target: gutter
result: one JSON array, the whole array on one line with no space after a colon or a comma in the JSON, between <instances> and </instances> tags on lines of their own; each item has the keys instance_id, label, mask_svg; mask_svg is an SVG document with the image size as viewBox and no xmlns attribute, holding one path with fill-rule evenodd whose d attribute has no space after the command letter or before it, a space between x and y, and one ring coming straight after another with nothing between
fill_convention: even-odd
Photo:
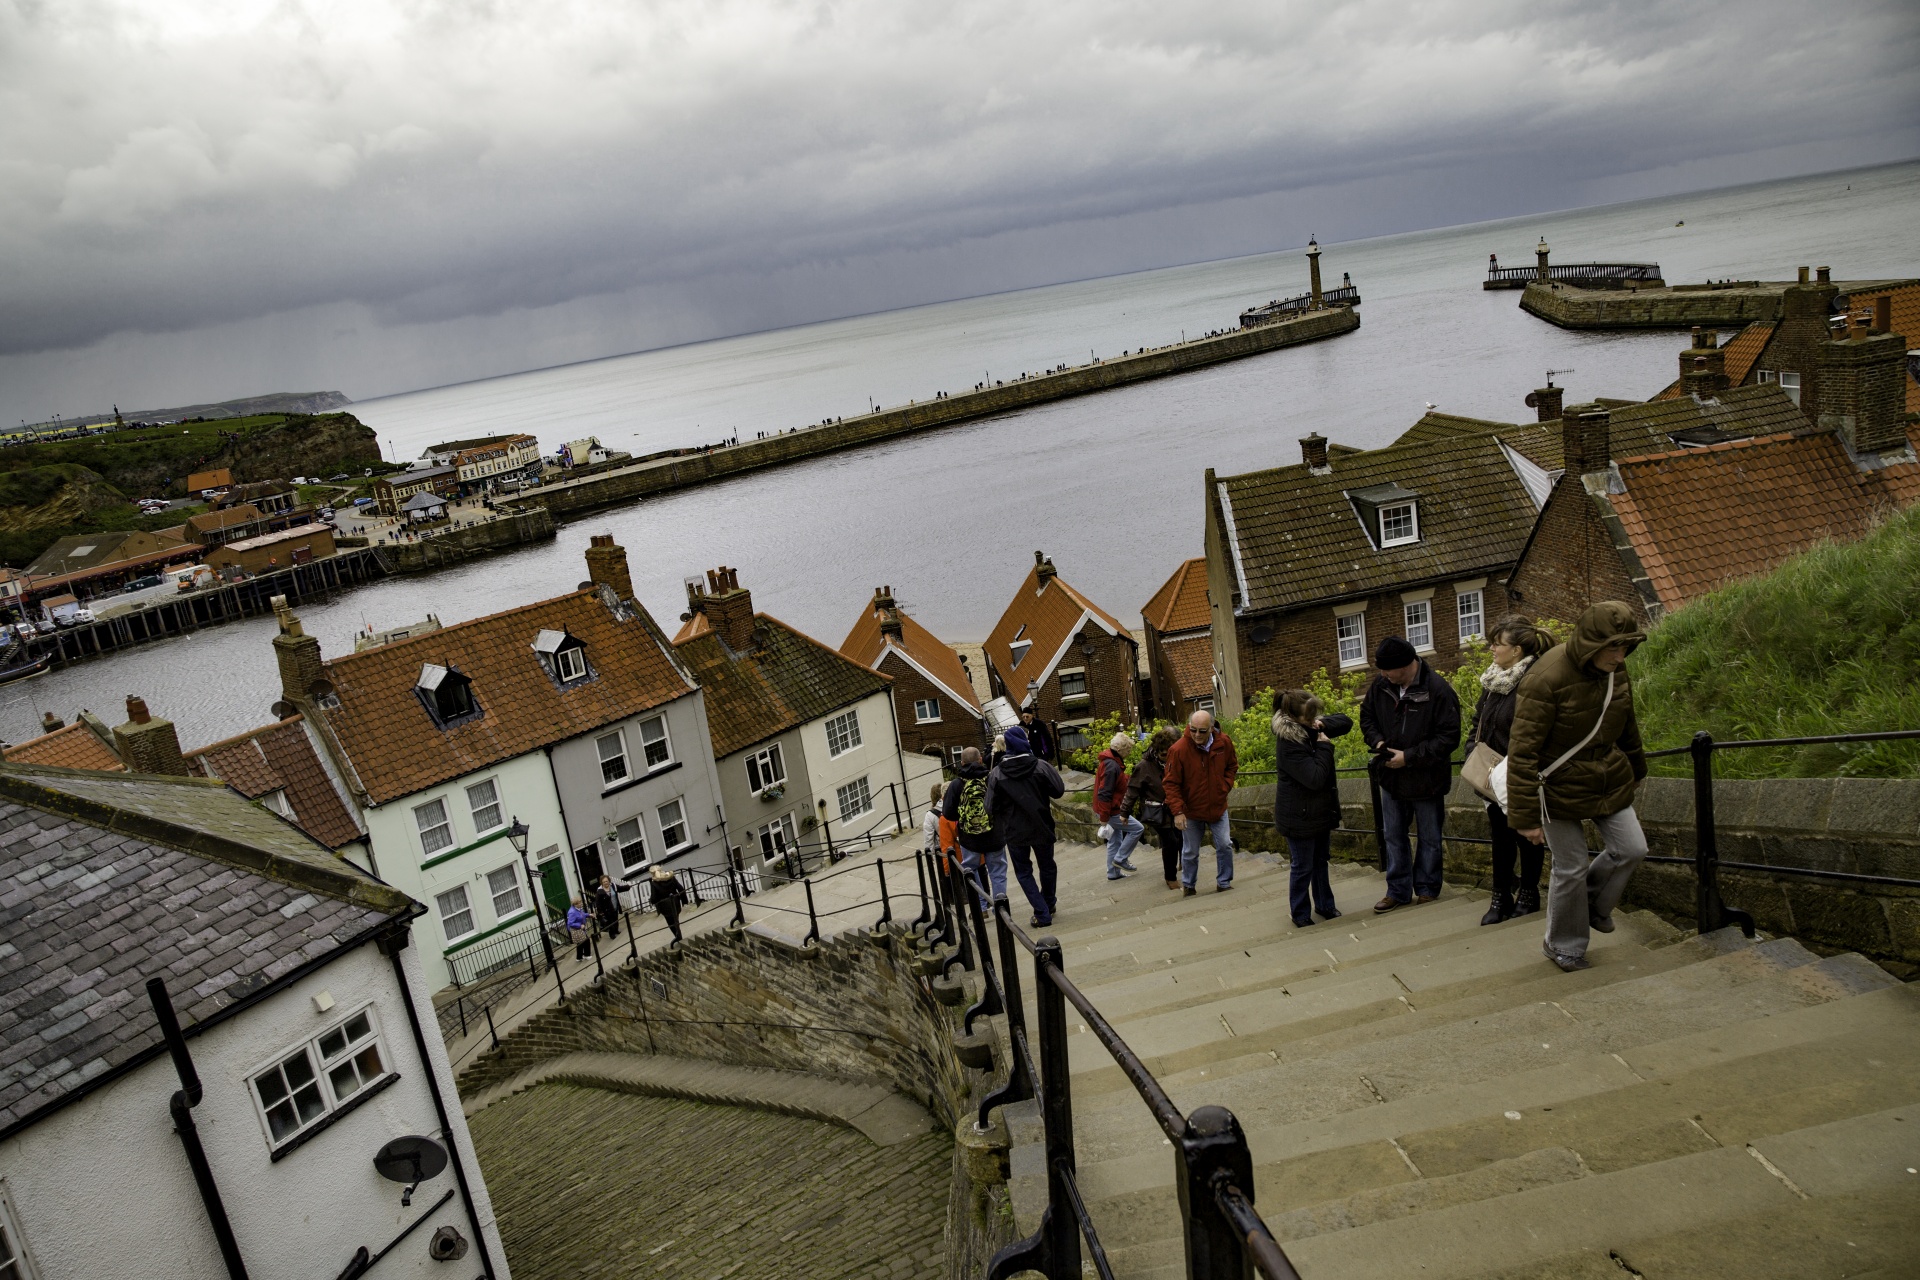
<instances>
[{"instance_id":1,"label":"gutter","mask_svg":"<svg viewBox=\"0 0 1920 1280\"><path fill-rule=\"evenodd\" d=\"M162 977L148 980L147 991L182 1087L173 1093L169 1106L175 1129L184 1149L230 1280L250 1280L191 1111L202 1100L203 1090Z\"/></svg>"}]
</instances>

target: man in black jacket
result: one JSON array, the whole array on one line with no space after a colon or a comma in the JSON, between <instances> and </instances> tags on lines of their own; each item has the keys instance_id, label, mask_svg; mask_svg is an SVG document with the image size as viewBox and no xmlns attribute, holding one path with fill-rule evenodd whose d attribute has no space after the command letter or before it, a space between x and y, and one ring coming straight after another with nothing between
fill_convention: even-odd
<instances>
[{"instance_id":1,"label":"man in black jacket","mask_svg":"<svg viewBox=\"0 0 1920 1280\"><path fill-rule=\"evenodd\" d=\"M1006 897L1006 840L992 812L989 790L989 771L978 748L968 747L964 751L954 779L949 784L942 800L942 815L955 824L961 849L961 865L984 890L990 885L992 898L997 901Z\"/></svg>"},{"instance_id":2,"label":"man in black jacket","mask_svg":"<svg viewBox=\"0 0 1920 1280\"><path fill-rule=\"evenodd\" d=\"M1050 924L1056 907L1057 868L1054 857L1055 828L1050 803L1064 794L1064 782L1052 766L1034 755L1025 731L1017 726L1006 731L1007 756L989 775L987 787L988 806L996 826L1004 835L1016 877L1033 908L1032 927L1044 927ZM1037 884L1030 858L1039 862L1039 880Z\"/></svg>"},{"instance_id":3,"label":"man in black jacket","mask_svg":"<svg viewBox=\"0 0 1920 1280\"><path fill-rule=\"evenodd\" d=\"M1451 784L1451 756L1460 739L1461 721L1458 699L1450 684L1427 665L1404 638L1383 639L1373 658L1379 672L1362 698L1360 718L1363 739L1374 754L1369 770L1379 791L1382 828L1387 855L1386 893L1373 909L1382 914L1409 902L1433 902L1440 894L1443 864L1442 849L1445 798ZM1408 844L1409 823L1418 828L1418 854Z\"/></svg>"}]
</instances>

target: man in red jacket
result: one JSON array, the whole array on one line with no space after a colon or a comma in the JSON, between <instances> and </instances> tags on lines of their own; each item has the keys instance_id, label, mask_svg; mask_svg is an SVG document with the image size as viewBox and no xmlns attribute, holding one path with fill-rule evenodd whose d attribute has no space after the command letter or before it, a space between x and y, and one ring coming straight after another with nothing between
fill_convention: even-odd
<instances>
[{"instance_id":1,"label":"man in red jacket","mask_svg":"<svg viewBox=\"0 0 1920 1280\"><path fill-rule=\"evenodd\" d=\"M1195 895L1199 854L1203 831L1211 830L1216 856L1216 892L1228 891L1233 877L1233 848L1226 806L1237 776L1237 757L1232 740L1216 728L1210 712L1198 711L1190 717L1185 735L1168 752L1162 786L1177 829L1182 832L1181 879L1185 897Z\"/></svg>"}]
</instances>

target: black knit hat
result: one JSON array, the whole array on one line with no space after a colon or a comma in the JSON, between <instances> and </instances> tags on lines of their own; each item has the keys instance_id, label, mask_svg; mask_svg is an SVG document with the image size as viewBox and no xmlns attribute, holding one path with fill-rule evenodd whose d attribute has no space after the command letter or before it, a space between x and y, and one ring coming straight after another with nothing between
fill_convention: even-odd
<instances>
[{"instance_id":1,"label":"black knit hat","mask_svg":"<svg viewBox=\"0 0 1920 1280\"><path fill-rule=\"evenodd\" d=\"M1394 670L1408 666L1417 660L1417 655L1412 645L1402 637L1390 636L1383 640L1376 649L1373 659L1373 665L1379 670Z\"/></svg>"}]
</instances>

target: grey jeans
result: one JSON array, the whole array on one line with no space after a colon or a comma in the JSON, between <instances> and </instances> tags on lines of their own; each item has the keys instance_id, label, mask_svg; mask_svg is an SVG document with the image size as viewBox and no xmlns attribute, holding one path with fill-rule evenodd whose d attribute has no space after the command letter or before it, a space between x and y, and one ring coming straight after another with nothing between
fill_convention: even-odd
<instances>
[{"instance_id":1,"label":"grey jeans","mask_svg":"<svg viewBox=\"0 0 1920 1280\"><path fill-rule=\"evenodd\" d=\"M1552 862L1545 940L1549 948L1561 957L1583 958L1590 942L1589 916L1610 916L1620 902L1629 881L1649 850L1646 839L1632 807L1593 820L1605 844L1597 854L1590 855L1580 820L1548 820L1543 827Z\"/></svg>"}]
</instances>

